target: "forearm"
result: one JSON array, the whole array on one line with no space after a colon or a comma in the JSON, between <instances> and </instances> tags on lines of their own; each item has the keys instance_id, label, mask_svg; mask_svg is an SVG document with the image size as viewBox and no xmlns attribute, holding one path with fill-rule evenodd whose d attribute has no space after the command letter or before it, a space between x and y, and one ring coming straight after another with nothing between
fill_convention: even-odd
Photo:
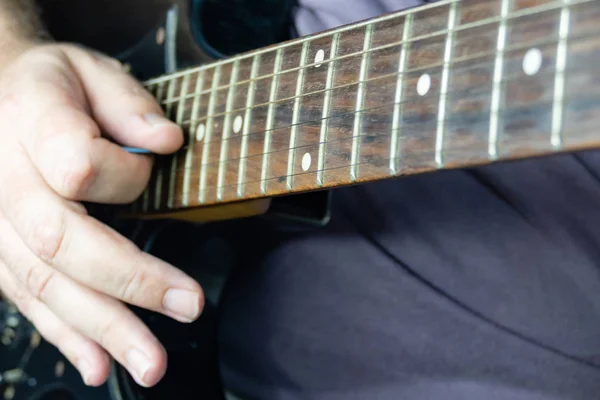
<instances>
[{"instance_id":1,"label":"forearm","mask_svg":"<svg viewBox=\"0 0 600 400\"><path fill-rule=\"evenodd\" d=\"M35 0L0 0L0 68L23 51L31 46L48 38L46 31L39 17Z\"/></svg>"}]
</instances>

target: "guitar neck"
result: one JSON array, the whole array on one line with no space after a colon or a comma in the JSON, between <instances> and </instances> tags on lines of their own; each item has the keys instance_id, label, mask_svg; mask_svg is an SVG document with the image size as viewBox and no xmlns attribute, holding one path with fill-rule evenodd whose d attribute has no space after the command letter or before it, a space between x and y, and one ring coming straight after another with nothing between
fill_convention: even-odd
<instances>
[{"instance_id":1,"label":"guitar neck","mask_svg":"<svg viewBox=\"0 0 600 400\"><path fill-rule=\"evenodd\" d=\"M147 81L145 85L162 104L168 116L184 128L187 144L174 156L158 157L151 181L143 196L133 205L136 212L151 213L329 188L442 169L467 167L501 161L599 147L600 105L600 0L466 0L446 1L357 23Z\"/></svg>"}]
</instances>

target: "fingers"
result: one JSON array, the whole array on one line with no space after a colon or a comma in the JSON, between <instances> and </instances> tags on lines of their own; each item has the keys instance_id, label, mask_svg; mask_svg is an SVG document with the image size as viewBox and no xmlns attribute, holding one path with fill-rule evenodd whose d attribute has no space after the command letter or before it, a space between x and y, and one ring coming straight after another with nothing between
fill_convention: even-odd
<instances>
[{"instance_id":1,"label":"fingers","mask_svg":"<svg viewBox=\"0 0 600 400\"><path fill-rule=\"evenodd\" d=\"M17 74L13 71L2 80L4 89L0 103L0 128L5 135L13 134L25 149L31 161L54 191L69 200L103 203L129 203L138 197L146 186L150 175L152 162L149 156L128 153L119 145L144 148L156 153L172 152L181 146L183 139L180 128L161 117L162 111L150 94L136 81L104 56L94 56L80 49L65 46L65 52L39 52L28 56ZM108 136L120 144L115 144L103 136Z\"/></svg>"},{"instance_id":2,"label":"fingers","mask_svg":"<svg viewBox=\"0 0 600 400\"><path fill-rule=\"evenodd\" d=\"M61 196L74 201L90 201L107 204L126 203L135 200L144 189L150 177L152 162L148 156L130 154L120 147L99 136L98 128L92 120L82 111L61 107L56 109L50 108L46 114L38 117L35 129L37 134L34 140L28 143L33 162L44 177L45 181Z\"/></svg>"},{"instance_id":3,"label":"fingers","mask_svg":"<svg viewBox=\"0 0 600 400\"><path fill-rule=\"evenodd\" d=\"M31 296L47 306L57 317L84 337L91 339L109 352L115 360L127 368L139 385L146 386L153 386L163 377L166 370L167 358L166 351L150 331L134 314L118 301L79 284L53 269L36 258L19 239L14 232L6 229L6 224L2 224L0 234L3 239L0 248L3 254L10 254L4 257L9 269L26 290L27 294L20 298ZM104 371L93 370L91 374L103 377ZM69 349L68 355L76 354L79 349ZM25 306L26 312L31 314L32 309ZM6 253L7 246L11 249L10 253ZM82 369L88 368L84 363ZM93 379L99 380L94 375Z\"/></svg>"},{"instance_id":4,"label":"fingers","mask_svg":"<svg viewBox=\"0 0 600 400\"><path fill-rule=\"evenodd\" d=\"M11 193L0 192L0 205L3 210L11 210L11 214L4 212L14 229L34 255L55 269L83 284L110 296L140 307L162 313L181 322L190 322L198 318L204 305L203 293L198 283L178 269L154 257L144 253L131 243L111 229L73 207L67 207L68 202L62 201L46 188L39 177L26 164L19 167L20 178L11 183ZM10 229L0 220L0 236ZM27 195L18 196L19 192Z\"/></svg>"},{"instance_id":5,"label":"fingers","mask_svg":"<svg viewBox=\"0 0 600 400\"><path fill-rule=\"evenodd\" d=\"M131 154L100 136L100 130L79 102L80 95L69 80L46 81L48 70L40 71L33 69L28 79L37 80L39 85L23 84L11 89L18 92L15 104L9 104L5 96L0 106L0 121L3 133L15 130L20 133L18 138L25 149L30 159L49 185L60 195L71 200L107 203L127 203L138 197L145 187L150 175L152 163L148 156Z\"/></svg>"},{"instance_id":6,"label":"fingers","mask_svg":"<svg viewBox=\"0 0 600 400\"><path fill-rule=\"evenodd\" d=\"M163 111L153 96L137 81L123 70L119 63L101 54L84 51L80 49L73 49L69 54L80 77L86 93L93 116L100 126L104 133L112 137L117 142L127 146L143 148L158 154L169 154L180 148L183 143L183 135L180 127L164 117Z\"/></svg>"},{"instance_id":7,"label":"fingers","mask_svg":"<svg viewBox=\"0 0 600 400\"><path fill-rule=\"evenodd\" d=\"M85 383L91 386L99 386L105 382L110 372L110 361L106 353L95 343L77 332L59 318L42 302L35 298L20 285L4 263L0 260L0 287L8 298L18 307L22 314L32 322L38 331L45 340L56 347L79 371Z\"/></svg>"}]
</instances>

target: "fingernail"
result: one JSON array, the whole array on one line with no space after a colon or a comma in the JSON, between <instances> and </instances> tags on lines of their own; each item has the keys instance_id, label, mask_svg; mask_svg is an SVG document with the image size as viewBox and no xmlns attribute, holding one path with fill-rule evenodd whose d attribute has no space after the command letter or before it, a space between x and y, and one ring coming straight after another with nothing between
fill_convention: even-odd
<instances>
[{"instance_id":1,"label":"fingernail","mask_svg":"<svg viewBox=\"0 0 600 400\"><path fill-rule=\"evenodd\" d=\"M152 365L148 359L142 353L142 352L135 348L129 349L126 354L126 360L130 371L134 376L137 382L141 385L147 385L145 379L147 372L151 369Z\"/></svg>"},{"instance_id":2,"label":"fingernail","mask_svg":"<svg viewBox=\"0 0 600 400\"><path fill-rule=\"evenodd\" d=\"M83 379L85 384L89 386L90 385L90 381L93 373L91 365L85 358L79 358L77 361L77 368L79 371Z\"/></svg>"},{"instance_id":3,"label":"fingernail","mask_svg":"<svg viewBox=\"0 0 600 400\"><path fill-rule=\"evenodd\" d=\"M166 125L170 124L170 125L174 124L172 121L161 115L157 114L149 113L151 114L145 114L144 117L145 121L149 124L153 126Z\"/></svg>"},{"instance_id":4,"label":"fingernail","mask_svg":"<svg viewBox=\"0 0 600 400\"><path fill-rule=\"evenodd\" d=\"M166 293L163 299L163 304L165 309L181 317L190 322L196 319L200 311L200 297L199 293L181 289L169 289Z\"/></svg>"}]
</instances>

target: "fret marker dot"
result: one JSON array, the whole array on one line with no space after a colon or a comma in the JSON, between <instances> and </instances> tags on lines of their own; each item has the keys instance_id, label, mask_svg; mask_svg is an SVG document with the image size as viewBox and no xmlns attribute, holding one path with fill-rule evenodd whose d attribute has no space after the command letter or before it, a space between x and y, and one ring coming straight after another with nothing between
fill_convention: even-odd
<instances>
[{"instance_id":1,"label":"fret marker dot","mask_svg":"<svg viewBox=\"0 0 600 400\"><path fill-rule=\"evenodd\" d=\"M417 85L417 91L420 96L423 96L427 94L431 87L431 78L429 74L423 74L419 79Z\"/></svg>"},{"instance_id":2,"label":"fret marker dot","mask_svg":"<svg viewBox=\"0 0 600 400\"><path fill-rule=\"evenodd\" d=\"M318 68L321 66L325 58L325 52L323 49L319 49L315 56L315 67Z\"/></svg>"},{"instance_id":3,"label":"fret marker dot","mask_svg":"<svg viewBox=\"0 0 600 400\"><path fill-rule=\"evenodd\" d=\"M526 75L532 76L536 74L540 71L542 64L543 59L543 55L541 51L537 48L531 48L525 55L523 61L523 69Z\"/></svg>"},{"instance_id":4,"label":"fret marker dot","mask_svg":"<svg viewBox=\"0 0 600 400\"><path fill-rule=\"evenodd\" d=\"M305 153L302 159L302 167L303 171L307 171L310 168L312 160L310 153Z\"/></svg>"},{"instance_id":5,"label":"fret marker dot","mask_svg":"<svg viewBox=\"0 0 600 400\"><path fill-rule=\"evenodd\" d=\"M243 120L242 116L238 115L234 120L233 126L233 130L235 133L239 133L241 130L243 126Z\"/></svg>"},{"instance_id":6,"label":"fret marker dot","mask_svg":"<svg viewBox=\"0 0 600 400\"><path fill-rule=\"evenodd\" d=\"M196 131L196 140L199 142L203 140L205 133L205 125L203 124L199 124Z\"/></svg>"}]
</instances>

